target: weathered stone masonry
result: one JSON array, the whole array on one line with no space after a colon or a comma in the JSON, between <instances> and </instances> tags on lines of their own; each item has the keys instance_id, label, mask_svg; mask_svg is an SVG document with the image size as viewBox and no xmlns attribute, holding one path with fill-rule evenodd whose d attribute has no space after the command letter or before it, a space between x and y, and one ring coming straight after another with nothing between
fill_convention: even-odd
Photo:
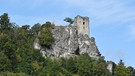
<instances>
[{"instance_id":1,"label":"weathered stone masonry","mask_svg":"<svg viewBox=\"0 0 135 76\"><path fill-rule=\"evenodd\" d=\"M78 35L81 34L85 35L85 34L89 35L90 38L90 36L89 33L90 35L89 30L89 25L90 27L89 22L89 17L85 16L87 17L83 17L79 15L77 15L74 20L74 25L78 31Z\"/></svg>"}]
</instances>

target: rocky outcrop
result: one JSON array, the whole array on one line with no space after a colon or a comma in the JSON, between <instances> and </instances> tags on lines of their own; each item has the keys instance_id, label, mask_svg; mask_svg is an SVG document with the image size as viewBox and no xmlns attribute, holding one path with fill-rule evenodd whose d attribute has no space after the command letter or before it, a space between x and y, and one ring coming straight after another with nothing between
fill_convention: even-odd
<instances>
[{"instance_id":1,"label":"rocky outcrop","mask_svg":"<svg viewBox=\"0 0 135 76\"><path fill-rule=\"evenodd\" d=\"M88 35L81 35L81 33L78 37L79 49L80 50L79 53L82 54L86 53L87 54L91 57L98 58L102 57L101 56L101 55L95 43L95 38L93 37L89 38Z\"/></svg>"},{"instance_id":2,"label":"rocky outcrop","mask_svg":"<svg viewBox=\"0 0 135 76\"><path fill-rule=\"evenodd\" d=\"M91 57L96 58L101 58L101 55L95 43L95 39L92 37L93 38L89 38L89 36L85 34L86 35L80 34L78 36L78 33L76 29L76 27L72 26L54 26L56 27L52 30L53 36L55 40L50 49L44 48L46 47L41 47L37 38L34 43L34 48L40 50L40 51L45 57L48 56L52 58L57 58L61 57L68 58L74 56L75 56L86 53Z\"/></svg>"},{"instance_id":3,"label":"rocky outcrop","mask_svg":"<svg viewBox=\"0 0 135 76\"><path fill-rule=\"evenodd\" d=\"M66 26L68 27L62 26L56 26L55 29L52 30L53 36L55 40L55 41L52 45L52 53L51 57L56 57L54 58L61 57L68 57L72 56L73 53L74 55L77 50L78 46L78 40L77 31L74 27L70 27ZM51 51L47 49L46 51Z\"/></svg>"},{"instance_id":4,"label":"rocky outcrop","mask_svg":"<svg viewBox=\"0 0 135 76\"><path fill-rule=\"evenodd\" d=\"M107 68L112 75L114 71L114 67L115 63L111 61L107 61Z\"/></svg>"}]
</instances>

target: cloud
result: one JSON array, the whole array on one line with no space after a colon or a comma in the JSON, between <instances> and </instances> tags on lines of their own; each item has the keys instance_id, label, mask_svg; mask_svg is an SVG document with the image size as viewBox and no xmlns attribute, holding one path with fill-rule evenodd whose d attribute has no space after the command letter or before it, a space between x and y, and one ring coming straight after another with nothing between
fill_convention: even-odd
<instances>
[{"instance_id":1,"label":"cloud","mask_svg":"<svg viewBox=\"0 0 135 76\"><path fill-rule=\"evenodd\" d=\"M109 25L113 27L113 26L117 26L119 25L124 26L122 25L128 24L130 23L135 24L135 12L134 7L135 7L133 3L135 2L135 1L131 0L130 1L112 0L93 0L25 0L27 1L21 0L9 0L11 1L6 0L2 2L8 3L8 5L9 7L13 5L16 8L13 10L14 11L18 11L16 9L22 9L22 11L23 13L27 13L31 15L31 17L37 17L37 19L38 19L44 15L48 15L48 18L52 16L56 16L54 17L58 19L60 20L56 20L62 23L63 20L61 20L58 18L62 18L70 16L72 17L78 15L78 14L90 17L91 23L92 24L94 24L94 26L107 26ZM38 12L40 16L35 15L35 12ZM23 14L22 13L18 12L21 14ZM25 12L23 12L24 9ZM50 13L53 12L55 13ZM31 12L32 10L32 14ZM32 15L33 13L34 15ZM18 5L18 8L17 7Z\"/></svg>"},{"instance_id":2,"label":"cloud","mask_svg":"<svg viewBox=\"0 0 135 76\"><path fill-rule=\"evenodd\" d=\"M90 17L90 24L95 26L92 27L107 27L105 26L112 28L123 28L125 29L120 31L127 32L128 32L128 27L130 27L130 32L131 33L127 33L124 35L127 36L128 36L130 35L126 35L127 34L133 34L131 35L130 36L132 37L134 37L135 39L135 26L132 26L132 27L129 25L135 25L135 4L134 6L135 1L133 0L128 1L114 0L99 0L101 1L97 0L64 0L69 8L71 8L75 10L79 8L82 15ZM77 15L79 13L75 11ZM59 0L59 2L62 1L60 0ZM54 0L57 1L58 1L58 0ZM75 12L70 12L73 13Z\"/></svg>"},{"instance_id":3,"label":"cloud","mask_svg":"<svg viewBox=\"0 0 135 76\"><path fill-rule=\"evenodd\" d=\"M129 1L129 3L123 1L117 0L110 0L112 1L104 0L101 1L97 0L66 0L64 1L68 4L66 5L69 6L71 8L81 9L82 11L79 12L85 12L85 15L89 16L94 23L97 23L101 25L103 24L108 25L116 23L119 25L122 25L128 22L130 22L131 24L131 22L135 24L135 22L133 21L135 18L135 11L133 10L135 6L128 6L134 1ZM56 1L58 0L54 0Z\"/></svg>"}]
</instances>

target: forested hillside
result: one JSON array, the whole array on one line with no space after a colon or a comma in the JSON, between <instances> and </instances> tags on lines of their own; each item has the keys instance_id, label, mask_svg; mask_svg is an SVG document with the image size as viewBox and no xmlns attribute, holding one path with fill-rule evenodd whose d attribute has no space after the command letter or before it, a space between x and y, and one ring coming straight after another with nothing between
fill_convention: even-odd
<instances>
[{"instance_id":1,"label":"forested hillside","mask_svg":"<svg viewBox=\"0 0 135 76\"><path fill-rule=\"evenodd\" d=\"M106 68L107 68L107 61L103 60L96 60L91 58L86 54L81 55L73 58L72 57L68 59L61 58L57 59L52 59L48 57L46 58L42 57L42 55L39 50L35 50L33 47L33 43L36 38L39 38L39 41L41 45L47 48L50 48L51 44L53 43L54 39L51 32L52 29L55 28L55 25L50 23L51 22L46 22L43 24L37 23L34 25L18 25L15 23L10 22L10 19L7 13L4 13L4 14L0 16L0 76L135 76L135 70L132 66L126 67L122 61L121 61L117 64L114 63L113 71L112 75ZM38 34L40 31L40 35Z\"/></svg>"}]
</instances>

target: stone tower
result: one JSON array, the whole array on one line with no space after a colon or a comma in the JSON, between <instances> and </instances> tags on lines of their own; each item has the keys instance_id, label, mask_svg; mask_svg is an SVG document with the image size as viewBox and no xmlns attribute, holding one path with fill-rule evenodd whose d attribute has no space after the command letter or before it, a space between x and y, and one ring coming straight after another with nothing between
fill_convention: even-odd
<instances>
[{"instance_id":1,"label":"stone tower","mask_svg":"<svg viewBox=\"0 0 135 76\"><path fill-rule=\"evenodd\" d=\"M75 25L78 31L78 35L81 34L85 35L86 33L89 37L89 17L85 16L87 17L83 17L79 15L77 15L74 20L74 27Z\"/></svg>"}]
</instances>

